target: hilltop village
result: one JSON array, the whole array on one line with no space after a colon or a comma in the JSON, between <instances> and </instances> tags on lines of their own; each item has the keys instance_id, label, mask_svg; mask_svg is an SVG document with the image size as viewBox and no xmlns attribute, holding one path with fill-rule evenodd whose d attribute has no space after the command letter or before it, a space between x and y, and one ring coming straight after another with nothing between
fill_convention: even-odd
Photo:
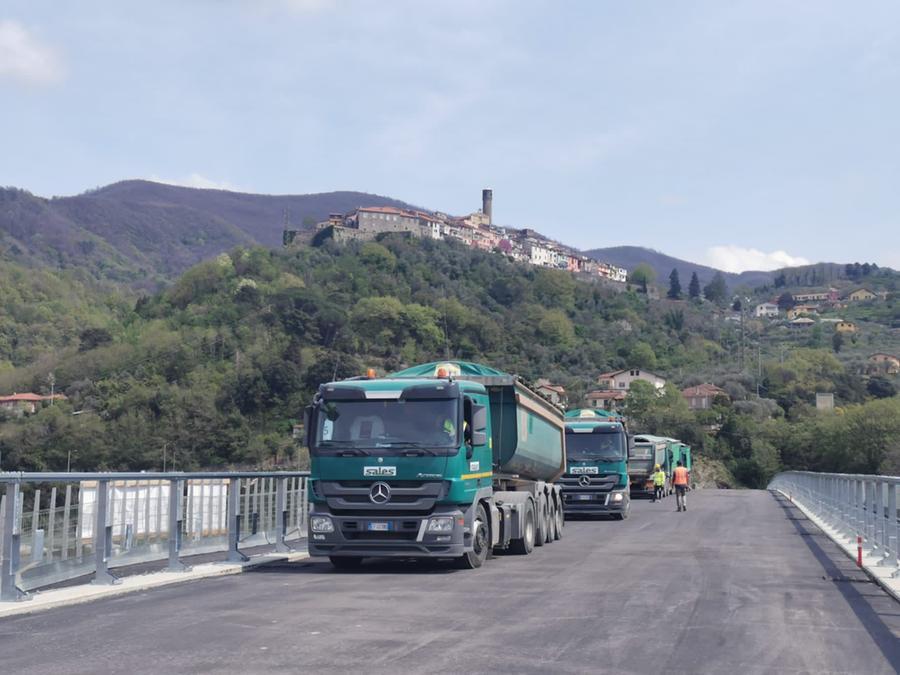
<instances>
[{"instance_id":1,"label":"hilltop village","mask_svg":"<svg viewBox=\"0 0 900 675\"><path fill-rule=\"evenodd\" d=\"M548 239L532 229L519 229L495 225L492 221L492 190L486 188L482 193L482 209L461 217L435 212L429 212L386 206L363 206L345 214L331 214L327 220L316 224L313 232L285 229L283 242L287 246L300 242L319 245L329 240L340 242L355 240L369 241L386 234L397 234L441 240L455 240L473 248L501 253L516 261L538 266L564 270L620 284L626 284L628 272L625 268L588 258L575 249Z\"/></svg>"}]
</instances>

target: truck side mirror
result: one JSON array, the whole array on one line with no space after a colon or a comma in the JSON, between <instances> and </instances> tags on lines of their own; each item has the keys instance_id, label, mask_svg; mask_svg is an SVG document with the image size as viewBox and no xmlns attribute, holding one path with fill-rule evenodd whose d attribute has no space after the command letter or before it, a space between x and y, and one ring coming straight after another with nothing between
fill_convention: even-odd
<instances>
[{"instance_id":1,"label":"truck side mirror","mask_svg":"<svg viewBox=\"0 0 900 675\"><path fill-rule=\"evenodd\" d=\"M313 409L313 405L305 406L304 413L304 440L307 448L311 448Z\"/></svg>"}]
</instances>

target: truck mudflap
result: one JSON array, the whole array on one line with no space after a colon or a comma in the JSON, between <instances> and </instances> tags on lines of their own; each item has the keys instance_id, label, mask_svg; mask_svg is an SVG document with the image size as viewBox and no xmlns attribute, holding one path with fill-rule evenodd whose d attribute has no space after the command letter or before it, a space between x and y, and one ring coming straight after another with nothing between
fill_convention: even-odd
<instances>
[{"instance_id":1,"label":"truck mudflap","mask_svg":"<svg viewBox=\"0 0 900 675\"><path fill-rule=\"evenodd\" d=\"M461 508L457 506L438 507L428 515L407 515L399 512L383 515L376 513L334 514L321 505L312 504L309 516L308 549L311 556L394 557L456 558L466 553L467 536L471 529L471 508ZM331 523L330 528L322 525L322 518L327 518Z\"/></svg>"}]
</instances>

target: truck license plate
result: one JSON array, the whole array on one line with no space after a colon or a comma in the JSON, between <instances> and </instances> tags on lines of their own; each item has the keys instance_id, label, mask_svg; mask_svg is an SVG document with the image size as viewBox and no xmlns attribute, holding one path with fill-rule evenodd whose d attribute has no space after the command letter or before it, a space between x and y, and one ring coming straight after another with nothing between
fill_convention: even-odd
<instances>
[{"instance_id":1,"label":"truck license plate","mask_svg":"<svg viewBox=\"0 0 900 675\"><path fill-rule=\"evenodd\" d=\"M390 522L367 522L367 531L388 531L392 529Z\"/></svg>"},{"instance_id":2,"label":"truck license plate","mask_svg":"<svg viewBox=\"0 0 900 675\"><path fill-rule=\"evenodd\" d=\"M575 495L576 499L580 501L588 501L591 499L591 495L585 494L581 494L579 495Z\"/></svg>"}]
</instances>

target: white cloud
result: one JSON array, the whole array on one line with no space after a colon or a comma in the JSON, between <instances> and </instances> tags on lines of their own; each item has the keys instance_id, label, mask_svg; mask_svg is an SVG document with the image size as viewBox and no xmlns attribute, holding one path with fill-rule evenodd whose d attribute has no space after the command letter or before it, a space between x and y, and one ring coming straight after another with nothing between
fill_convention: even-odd
<instances>
[{"instance_id":1,"label":"white cloud","mask_svg":"<svg viewBox=\"0 0 900 675\"><path fill-rule=\"evenodd\" d=\"M793 256L782 250L773 251L768 253L752 248L745 248L734 245L713 246L707 250L706 259L707 264L724 271L737 273L750 270L757 270L766 271L786 267L811 264L809 260L803 257Z\"/></svg>"},{"instance_id":2,"label":"white cloud","mask_svg":"<svg viewBox=\"0 0 900 675\"><path fill-rule=\"evenodd\" d=\"M180 179L175 179L165 178L153 175L146 179L154 182L185 187L205 189L211 189L233 191L240 191L237 187L226 181L217 181L209 178L198 173L192 173L185 177Z\"/></svg>"},{"instance_id":3,"label":"white cloud","mask_svg":"<svg viewBox=\"0 0 900 675\"><path fill-rule=\"evenodd\" d=\"M0 80L5 79L31 84L43 85L52 84L62 79L64 75L64 68L55 50L41 43L20 23L12 20L0 20Z\"/></svg>"}]
</instances>

